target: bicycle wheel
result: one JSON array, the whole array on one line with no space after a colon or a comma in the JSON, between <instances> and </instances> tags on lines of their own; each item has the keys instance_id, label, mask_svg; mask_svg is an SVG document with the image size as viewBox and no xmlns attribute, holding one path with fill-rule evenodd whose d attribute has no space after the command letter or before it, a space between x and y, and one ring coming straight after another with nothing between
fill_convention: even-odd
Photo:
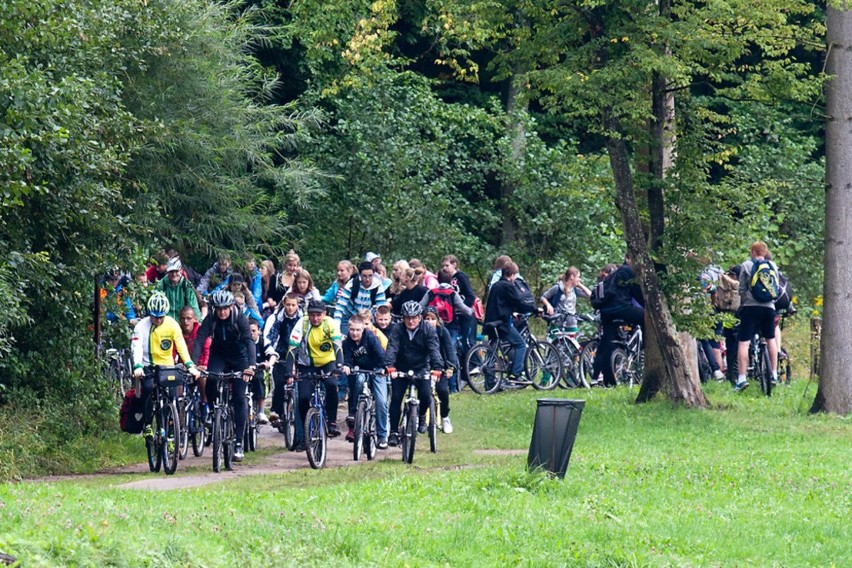
<instances>
[{"instance_id":1,"label":"bicycle wheel","mask_svg":"<svg viewBox=\"0 0 852 568\"><path fill-rule=\"evenodd\" d=\"M761 345L760 354L760 361L758 366L758 370L760 385L763 392L767 397L771 396L773 385L769 353L765 345Z\"/></svg>"},{"instance_id":2,"label":"bicycle wheel","mask_svg":"<svg viewBox=\"0 0 852 568\"><path fill-rule=\"evenodd\" d=\"M416 405L410 404L406 411L403 433L402 446L402 460L409 464L413 463L414 451L416 443L416 438L418 431L418 409Z\"/></svg>"},{"instance_id":3,"label":"bicycle wheel","mask_svg":"<svg viewBox=\"0 0 852 568\"><path fill-rule=\"evenodd\" d=\"M427 430L430 442L430 451L434 454L437 450L437 431L438 417L435 399L433 396L427 415Z\"/></svg>"},{"instance_id":4,"label":"bicycle wheel","mask_svg":"<svg viewBox=\"0 0 852 568\"><path fill-rule=\"evenodd\" d=\"M357 405L354 421L354 430L353 457L354 461L359 461L364 449L365 443L365 437L369 436L367 420L368 410L366 400L360 400ZM370 388L366 384L364 388Z\"/></svg>"},{"instance_id":5,"label":"bicycle wheel","mask_svg":"<svg viewBox=\"0 0 852 568\"><path fill-rule=\"evenodd\" d=\"M192 406L188 412L187 425L192 446L194 457L202 457L205 445L205 437L206 431L201 420L201 416L199 412L200 408L200 404L196 401Z\"/></svg>"},{"instance_id":6,"label":"bicycle wheel","mask_svg":"<svg viewBox=\"0 0 852 568\"><path fill-rule=\"evenodd\" d=\"M575 388L579 384L578 373L578 367L579 359L577 350L574 346L567 338L557 337L551 342L555 348L562 362L562 370L558 386L561 388Z\"/></svg>"},{"instance_id":7,"label":"bicycle wheel","mask_svg":"<svg viewBox=\"0 0 852 568\"><path fill-rule=\"evenodd\" d=\"M617 383L626 384L630 385L631 381L627 352L622 347L618 347L613 350L611 357L611 362L613 373Z\"/></svg>"},{"instance_id":8,"label":"bicycle wheel","mask_svg":"<svg viewBox=\"0 0 852 568\"><path fill-rule=\"evenodd\" d=\"M558 385L562 372L562 361L558 350L548 341L536 341L534 345L527 351L524 363L527 376L536 390L552 390Z\"/></svg>"},{"instance_id":9,"label":"bicycle wheel","mask_svg":"<svg viewBox=\"0 0 852 568\"><path fill-rule=\"evenodd\" d=\"M376 417L374 412L368 412L367 431L364 441L364 451L368 460L372 460L375 458L377 451L377 436Z\"/></svg>"},{"instance_id":10,"label":"bicycle wheel","mask_svg":"<svg viewBox=\"0 0 852 568\"><path fill-rule=\"evenodd\" d=\"M216 408L214 412L212 431L213 470L214 472L219 473L221 469L224 458L224 423L221 408Z\"/></svg>"},{"instance_id":11,"label":"bicycle wheel","mask_svg":"<svg viewBox=\"0 0 852 568\"><path fill-rule=\"evenodd\" d=\"M584 386L588 388L599 383L597 377L593 376L594 361L598 347L598 340L594 339L582 344L579 355L579 373L580 379Z\"/></svg>"},{"instance_id":12,"label":"bicycle wheel","mask_svg":"<svg viewBox=\"0 0 852 568\"><path fill-rule=\"evenodd\" d=\"M179 432L179 457L181 461L187 457L189 449L189 438L188 415L186 404L186 400L178 402Z\"/></svg>"},{"instance_id":13,"label":"bicycle wheel","mask_svg":"<svg viewBox=\"0 0 852 568\"><path fill-rule=\"evenodd\" d=\"M284 435L285 447L289 450L293 450L295 443L295 421L293 401L291 397L285 401L283 414L280 418L280 429Z\"/></svg>"},{"instance_id":14,"label":"bicycle wheel","mask_svg":"<svg viewBox=\"0 0 852 568\"><path fill-rule=\"evenodd\" d=\"M320 412L317 408L309 408L305 420L305 427L306 449L308 460L312 468L317 469L321 469L324 465L326 459L327 433Z\"/></svg>"},{"instance_id":15,"label":"bicycle wheel","mask_svg":"<svg viewBox=\"0 0 852 568\"><path fill-rule=\"evenodd\" d=\"M174 474L177 468L180 452L179 446L181 437L180 426L180 420L176 404L175 402L170 402L163 410L165 431L165 435L162 443L163 465L164 472L168 475Z\"/></svg>"},{"instance_id":16,"label":"bicycle wheel","mask_svg":"<svg viewBox=\"0 0 852 568\"><path fill-rule=\"evenodd\" d=\"M159 449L158 449L156 433L154 437L145 438L146 450L150 472L158 472L160 468Z\"/></svg>"},{"instance_id":17,"label":"bicycle wheel","mask_svg":"<svg viewBox=\"0 0 852 568\"><path fill-rule=\"evenodd\" d=\"M497 391L506 373L506 367L496 348L485 342L479 342L469 350L465 362L469 385L476 394L490 394Z\"/></svg>"},{"instance_id":18,"label":"bicycle wheel","mask_svg":"<svg viewBox=\"0 0 852 568\"><path fill-rule=\"evenodd\" d=\"M252 400L249 410L249 419L247 420L245 436L245 447L247 451L256 451L258 438L258 429L257 416L255 408L256 403Z\"/></svg>"}]
</instances>

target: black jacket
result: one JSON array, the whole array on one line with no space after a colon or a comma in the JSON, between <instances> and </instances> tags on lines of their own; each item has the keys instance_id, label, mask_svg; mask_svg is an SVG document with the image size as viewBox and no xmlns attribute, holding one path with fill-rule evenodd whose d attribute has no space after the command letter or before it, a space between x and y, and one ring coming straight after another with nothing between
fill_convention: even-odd
<instances>
[{"instance_id":1,"label":"black jacket","mask_svg":"<svg viewBox=\"0 0 852 568\"><path fill-rule=\"evenodd\" d=\"M349 337L344 338L342 345L344 365L351 367L356 366L365 371L380 369L384 363L385 351L382 347L378 337L369 330L365 329L360 342L356 343Z\"/></svg>"},{"instance_id":2,"label":"black jacket","mask_svg":"<svg viewBox=\"0 0 852 568\"><path fill-rule=\"evenodd\" d=\"M456 346L449 331L443 325L439 325L435 330L438 332L442 358L445 364L445 369L451 367L457 371L459 368L459 363Z\"/></svg>"},{"instance_id":3,"label":"black jacket","mask_svg":"<svg viewBox=\"0 0 852 568\"><path fill-rule=\"evenodd\" d=\"M530 313L535 311L535 304L523 295L518 287L505 278L502 278L491 287L485 311L485 323L500 321L506 325L511 319L513 313Z\"/></svg>"},{"instance_id":4,"label":"black jacket","mask_svg":"<svg viewBox=\"0 0 852 568\"><path fill-rule=\"evenodd\" d=\"M614 286L607 288L607 295L612 297L607 297L606 304L599 310L603 313L613 313L618 312L633 305L634 301L640 306L644 306L644 299L635 273L629 265L623 263L614 273L606 278L613 278Z\"/></svg>"},{"instance_id":5,"label":"black jacket","mask_svg":"<svg viewBox=\"0 0 852 568\"><path fill-rule=\"evenodd\" d=\"M398 325L389 338L388 346L385 355L385 366L394 367L399 371L406 372L410 370L418 374L425 374L432 370L444 370L445 366L441 355L439 338L434 328L422 320L413 338L410 338L408 330L404 324Z\"/></svg>"},{"instance_id":6,"label":"black jacket","mask_svg":"<svg viewBox=\"0 0 852 568\"><path fill-rule=\"evenodd\" d=\"M256 348L255 343L252 339L248 320L243 314L236 314L236 310L232 307L230 319L220 320L213 309L204 319L199 329L193 349L193 360L197 359L200 355L207 338L211 336L210 357L216 356L229 361L247 361L249 366L256 365Z\"/></svg>"}]
</instances>

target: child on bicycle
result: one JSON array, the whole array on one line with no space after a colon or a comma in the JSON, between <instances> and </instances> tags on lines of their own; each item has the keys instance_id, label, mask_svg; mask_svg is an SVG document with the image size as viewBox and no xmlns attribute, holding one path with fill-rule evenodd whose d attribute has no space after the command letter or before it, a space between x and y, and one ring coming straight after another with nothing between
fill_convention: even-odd
<instances>
[{"instance_id":1,"label":"child on bicycle","mask_svg":"<svg viewBox=\"0 0 852 568\"><path fill-rule=\"evenodd\" d=\"M383 368L385 351L377 337L366 326L363 316L355 315L350 318L348 333L342 344L343 354L343 373L348 376L349 391L347 424L349 429L345 439L350 442L354 442L354 418L357 405L366 377L363 372L355 373L353 368L357 367L364 372ZM376 407L377 447L381 449L387 449L388 427L388 408L386 380L384 376L373 374L371 378L370 387L372 391Z\"/></svg>"}]
</instances>

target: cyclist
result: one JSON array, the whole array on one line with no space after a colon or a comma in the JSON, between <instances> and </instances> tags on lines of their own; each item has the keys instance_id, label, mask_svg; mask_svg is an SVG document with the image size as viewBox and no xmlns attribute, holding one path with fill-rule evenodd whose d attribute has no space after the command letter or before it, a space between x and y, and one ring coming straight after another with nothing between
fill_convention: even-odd
<instances>
[{"instance_id":1,"label":"cyclist","mask_svg":"<svg viewBox=\"0 0 852 568\"><path fill-rule=\"evenodd\" d=\"M287 353L287 342L294 327L304 315L299 306L299 298L294 294L289 293L284 296L283 301L274 314L267 318L263 331L265 344L270 347L277 353ZM270 419L274 426L284 410L286 377L283 365L277 365L272 368L273 384L273 389Z\"/></svg>"},{"instance_id":2,"label":"cyclist","mask_svg":"<svg viewBox=\"0 0 852 568\"><path fill-rule=\"evenodd\" d=\"M163 292L169 300L170 306L169 316L177 320L184 306L190 306L194 311L196 318L200 317L201 313L195 289L187 278L183 275L183 267L179 257L173 257L168 262L166 272L166 277L160 280L156 285L156 290Z\"/></svg>"},{"instance_id":3,"label":"cyclist","mask_svg":"<svg viewBox=\"0 0 852 568\"><path fill-rule=\"evenodd\" d=\"M579 270L572 265L565 272L559 282L547 290L540 298L547 314L552 316L554 313L566 316L563 322L563 327L570 332L577 332L576 306L577 296L587 298L591 296L591 292L581 281Z\"/></svg>"},{"instance_id":4,"label":"cyclist","mask_svg":"<svg viewBox=\"0 0 852 568\"><path fill-rule=\"evenodd\" d=\"M450 411L449 382L459 369L459 363L455 343L451 334L440 320L437 308L433 306L425 307L424 318L425 322L434 327L439 337L441 353L445 366L445 373L436 381L435 390L441 404L441 415L444 433L449 434L454 430L448 415Z\"/></svg>"},{"instance_id":5,"label":"cyclist","mask_svg":"<svg viewBox=\"0 0 852 568\"><path fill-rule=\"evenodd\" d=\"M381 331L387 339L397 325L393 320L391 309L390 305L386 304L377 307L375 315L375 326L378 331Z\"/></svg>"},{"instance_id":6,"label":"cyclist","mask_svg":"<svg viewBox=\"0 0 852 568\"><path fill-rule=\"evenodd\" d=\"M489 323L494 322L500 322L496 329L489 329L488 333L493 341L495 332L499 335L501 339L509 343L512 349L512 366L510 370L510 379L516 379L522 376L524 359L526 352L526 344L513 322L513 313L530 313L535 311L535 304L526 300L522 295L520 290L515 284L518 274L518 267L514 262L510 261L501 267L500 278L491 286L485 310L485 321Z\"/></svg>"},{"instance_id":7,"label":"cyclist","mask_svg":"<svg viewBox=\"0 0 852 568\"><path fill-rule=\"evenodd\" d=\"M431 403L431 387L429 377L423 378L430 370L434 377L439 378L444 368L438 336L434 328L422 321L423 308L418 301L408 301L402 307L403 325L397 326L391 335L385 357L385 366L392 377L397 370L404 373L411 371L417 376L422 377L415 380L420 405L419 410L420 418L418 430L422 433L426 431L425 415ZM392 398L389 410L390 427L391 431L388 442L389 446L397 446L399 442L398 431L402 404L407 388L405 381L395 379L392 383Z\"/></svg>"},{"instance_id":8,"label":"cyclist","mask_svg":"<svg viewBox=\"0 0 852 568\"><path fill-rule=\"evenodd\" d=\"M255 344L256 354L256 359L264 362L259 362L257 366L264 369L272 369L279 358L278 353L270 346L265 344L260 326L257 321L251 320L249 324L252 339ZM257 420L259 424L268 424L269 421L264 411L266 399L266 391L264 379L264 372L255 373L250 386L256 405L257 411Z\"/></svg>"},{"instance_id":9,"label":"cyclist","mask_svg":"<svg viewBox=\"0 0 852 568\"><path fill-rule=\"evenodd\" d=\"M366 378L363 373L353 373L353 367L358 367L363 370L371 370L383 368L384 363L385 351L376 335L366 328L367 324L362 315L356 315L349 319L348 336L344 339L342 345L344 362L343 367L343 373L348 376L350 396L348 402L348 412L347 423L349 430L346 436L347 441L354 442L354 418L358 400ZM373 375L370 383L375 403L378 445L379 449L387 449L388 427L388 414L387 385L385 377Z\"/></svg>"},{"instance_id":10,"label":"cyclist","mask_svg":"<svg viewBox=\"0 0 852 568\"><path fill-rule=\"evenodd\" d=\"M326 306L321 300L310 300L307 307L307 315L302 317L293 328L289 337L289 347L285 360L285 376L289 382L294 378L294 373L327 372L334 371L342 367L343 359L340 330L337 321L325 314ZM337 425L338 400L337 380L332 376L324 380L325 392L325 411L328 418L328 436L335 437L341 433ZM303 424L311 401L312 389L302 386L298 387L299 419ZM303 435L297 442L296 451L305 449Z\"/></svg>"},{"instance_id":11,"label":"cyclist","mask_svg":"<svg viewBox=\"0 0 852 568\"><path fill-rule=\"evenodd\" d=\"M137 390L144 401L144 419L145 427L142 434L146 437L153 437L151 425L153 410L154 377L145 377L144 367L153 365L172 366L174 362L173 352L176 351L192 376L198 378L200 373L193 363L186 345L180 325L167 314L170 308L168 299L163 293L153 293L147 304L149 315L138 322L134 328L131 343L134 379L141 381L141 391Z\"/></svg>"},{"instance_id":12,"label":"cyclist","mask_svg":"<svg viewBox=\"0 0 852 568\"><path fill-rule=\"evenodd\" d=\"M231 382L236 444L234 452L234 461L241 461L244 457L242 442L245 431L247 412L245 396L247 385L253 378L256 361L256 349L250 332L248 319L236 311L233 293L223 289L212 294L211 301L213 312L204 319L199 330L192 353L197 357L201 352L207 338L212 338L207 369L211 373L242 372L242 379ZM216 402L218 395L216 381L208 381L206 387L207 400Z\"/></svg>"},{"instance_id":13,"label":"cyclist","mask_svg":"<svg viewBox=\"0 0 852 568\"><path fill-rule=\"evenodd\" d=\"M184 306L181 310L179 324L189 353L193 353L195 342L200 326L192 306ZM208 408L205 388L206 382L206 377L200 375L197 379L203 405L203 419L206 421L208 414ZM210 342L210 337L204 343L200 357L196 360L196 364L202 368L207 366L209 358Z\"/></svg>"}]
</instances>

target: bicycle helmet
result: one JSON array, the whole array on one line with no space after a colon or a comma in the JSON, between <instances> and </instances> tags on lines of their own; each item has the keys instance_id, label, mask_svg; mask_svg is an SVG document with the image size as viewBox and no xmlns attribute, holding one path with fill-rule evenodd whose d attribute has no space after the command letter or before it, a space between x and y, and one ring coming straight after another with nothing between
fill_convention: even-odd
<instances>
[{"instance_id":1,"label":"bicycle helmet","mask_svg":"<svg viewBox=\"0 0 852 568\"><path fill-rule=\"evenodd\" d=\"M415 317L421 315L423 311L423 309L420 303L415 301L407 301L402 305L401 310L401 315L404 317Z\"/></svg>"},{"instance_id":2,"label":"bicycle helmet","mask_svg":"<svg viewBox=\"0 0 852 568\"><path fill-rule=\"evenodd\" d=\"M223 290L218 290L212 294L211 299L211 303L214 308L227 307L234 305L235 302L233 294L229 290L221 289Z\"/></svg>"},{"instance_id":3,"label":"bicycle helmet","mask_svg":"<svg viewBox=\"0 0 852 568\"><path fill-rule=\"evenodd\" d=\"M166 315L171 307L168 299L161 291L153 294L149 299L147 306L150 315L154 317L162 317Z\"/></svg>"}]
</instances>

